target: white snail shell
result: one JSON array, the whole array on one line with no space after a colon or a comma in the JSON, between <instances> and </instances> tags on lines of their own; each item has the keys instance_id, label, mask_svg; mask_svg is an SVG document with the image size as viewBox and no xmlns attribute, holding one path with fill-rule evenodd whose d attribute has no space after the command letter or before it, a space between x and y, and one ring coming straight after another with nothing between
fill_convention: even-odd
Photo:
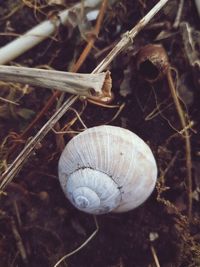
<instances>
[{"instance_id":1,"label":"white snail shell","mask_svg":"<svg viewBox=\"0 0 200 267\"><path fill-rule=\"evenodd\" d=\"M97 126L86 130L73 138L66 146L59 160L59 179L64 192L72 204L80 210L93 214L103 214L111 211L116 212L124 212L135 208L144 202L151 194L155 186L157 175L157 166L153 155L147 144L135 134L128 130L114 126Z\"/></svg>"}]
</instances>

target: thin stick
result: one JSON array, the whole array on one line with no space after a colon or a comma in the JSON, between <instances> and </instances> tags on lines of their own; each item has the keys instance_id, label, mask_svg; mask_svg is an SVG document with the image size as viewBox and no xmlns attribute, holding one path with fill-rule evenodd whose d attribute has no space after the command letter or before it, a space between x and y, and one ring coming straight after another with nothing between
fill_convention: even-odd
<instances>
[{"instance_id":1,"label":"thin stick","mask_svg":"<svg viewBox=\"0 0 200 267\"><path fill-rule=\"evenodd\" d=\"M156 267L160 267L160 265L156 252L154 247L153 246L152 244L151 247L150 246L152 254Z\"/></svg>"},{"instance_id":2,"label":"thin stick","mask_svg":"<svg viewBox=\"0 0 200 267\"><path fill-rule=\"evenodd\" d=\"M1 97L0 96L0 101L6 102L11 104L16 105L17 105L18 107L19 103L17 103L8 99Z\"/></svg>"},{"instance_id":3,"label":"thin stick","mask_svg":"<svg viewBox=\"0 0 200 267\"><path fill-rule=\"evenodd\" d=\"M96 228L94 232L89 236L87 240L76 249L64 256L54 265L54 267L58 267L62 261L63 262L66 259L68 258L79 251L87 245L93 238L97 233L99 230L99 226L95 215L94 218Z\"/></svg>"},{"instance_id":4,"label":"thin stick","mask_svg":"<svg viewBox=\"0 0 200 267\"><path fill-rule=\"evenodd\" d=\"M106 57L101 62L94 70L93 73L101 72L106 69L116 56L121 52L129 45L133 42L133 40L135 37L148 23L160 10L169 0L160 0L150 11L147 15L142 18L132 30L125 33L124 36L116 45Z\"/></svg>"},{"instance_id":5,"label":"thin stick","mask_svg":"<svg viewBox=\"0 0 200 267\"><path fill-rule=\"evenodd\" d=\"M71 96L62 106L62 107L58 109L54 115L49 119L35 136L25 147L12 163L8 168L2 175L2 181L0 185L0 190L3 190L9 183L14 177L18 171L23 165L29 157L36 146L46 135L52 128L55 124L65 113L78 98L78 96Z\"/></svg>"},{"instance_id":6,"label":"thin stick","mask_svg":"<svg viewBox=\"0 0 200 267\"><path fill-rule=\"evenodd\" d=\"M197 11L199 15L200 18L200 1L199 0L195 0L196 8L197 6Z\"/></svg>"},{"instance_id":7,"label":"thin stick","mask_svg":"<svg viewBox=\"0 0 200 267\"><path fill-rule=\"evenodd\" d=\"M75 96L70 98L66 101L65 101L59 109L49 120L34 137L21 152L18 156L14 161L2 175L1 179L2 181L0 185L0 190L3 190L7 184L11 181L19 170L28 159L38 142L41 142L44 137L57 122L66 112L71 106L79 97ZM114 48L108 55L97 67L92 73L97 73L102 72L119 53L126 48L127 45L131 43L130 40L130 35L132 40L136 35L150 20L169 0L160 0L144 18L128 33L129 37L122 38L123 44L119 45L121 41L115 46L118 48ZM135 33L131 35L130 33Z\"/></svg>"},{"instance_id":8,"label":"thin stick","mask_svg":"<svg viewBox=\"0 0 200 267\"><path fill-rule=\"evenodd\" d=\"M17 248L23 261L26 266L28 262L27 255L24 244L23 243L22 239L20 235L14 220L15 219L11 218L11 222L10 220L12 232L14 236L16 243Z\"/></svg>"},{"instance_id":9,"label":"thin stick","mask_svg":"<svg viewBox=\"0 0 200 267\"><path fill-rule=\"evenodd\" d=\"M180 23L182 13L184 5L184 0L180 0L178 9L177 13L173 26L174 29L178 28L178 27Z\"/></svg>"},{"instance_id":10,"label":"thin stick","mask_svg":"<svg viewBox=\"0 0 200 267\"><path fill-rule=\"evenodd\" d=\"M104 0L101 7L94 30L92 33L91 37L90 37L88 42L81 55L75 64L72 68L73 73L74 72L77 72L80 68L90 52L100 31L100 27L102 23L106 8L107 8L108 0Z\"/></svg>"},{"instance_id":11,"label":"thin stick","mask_svg":"<svg viewBox=\"0 0 200 267\"><path fill-rule=\"evenodd\" d=\"M187 177L187 181L188 201L188 214L189 220L191 219L192 209L192 168L191 149L190 136L187 125L188 124L185 118L184 112L181 106L179 99L177 95L172 76L171 69L169 68L167 72L167 77L169 85L169 86L174 102L181 124L181 126L184 130L185 147L186 155L186 161Z\"/></svg>"}]
</instances>

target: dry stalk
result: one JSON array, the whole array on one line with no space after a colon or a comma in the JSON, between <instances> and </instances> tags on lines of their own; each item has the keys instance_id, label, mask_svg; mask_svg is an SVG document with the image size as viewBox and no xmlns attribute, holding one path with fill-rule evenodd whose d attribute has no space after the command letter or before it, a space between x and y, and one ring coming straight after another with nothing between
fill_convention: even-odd
<instances>
[{"instance_id":1,"label":"dry stalk","mask_svg":"<svg viewBox=\"0 0 200 267\"><path fill-rule=\"evenodd\" d=\"M6 186L14 177L28 159L31 154L38 143L42 141L45 136L65 113L78 98L78 96L74 96L65 101L63 104L56 112L47 122L40 130L35 136L26 146L17 157L4 173L2 174L1 179L0 190L3 190ZM169 0L160 0L149 12L146 16L143 17L132 30L126 33L123 37L101 63L94 69L92 73L99 73L103 71L112 61L120 52L126 49L128 45L132 43L135 37L148 23L160 10Z\"/></svg>"},{"instance_id":2,"label":"dry stalk","mask_svg":"<svg viewBox=\"0 0 200 267\"><path fill-rule=\"evenodd\" d=\"M76 249L62 257L54 266L54 267L58 267L60 264L62 262L71 256L79 251L87 245L97 233L99 230L99 226L97 220L97 219L94 215L94 219L96 228L94 232L87 238L87 240Z\"/></svg>"},{"instance_id":3,"label":"dry stalk","mask_svg":"<svg viewBox=\"0 0 200 267\"><path fill-rule=\"evenodd\" d=\"M14 177L24 164L31 154L37 145L46 135L53 127L56 123L66 112L71 106L78 98L78 96L71 96L62 106L61 108L56 111L56 112L48 121L29 142L8 168L2 175L1 180L0 189L1 187L0 191L4 189Z\"/></svg>"},{"instance_id":4,"label":"dry stalk","mask_svg":"<svg viewBox=\"0 0 200 267\"><path fill-rule=\"evenodd\" d=\"M160 265L156 251L153 245L151 245L150 249L151 247L151 252L155 263L156 267L162 267Z\"/></svg>"},{"instance_id":5,"label":"dry stalk","mask_svg":"<svg viewBox=\"0 0 200 267\"><path fill-rule=\"evenodd\" d=\"M180 0L178 9L177 13L173 26L173 28L177 29L179 26L181 19L181 17L184 5L184 0Z\"/></svg>"},{"instance_id":6,"label":"dry stalk","mask_svg":"<svg viewBox=\"0 0 200 267\"><path fill-rule=\"evenodd\" d=\"M188 128L188 124L185 118L185 115L180 103L180 101L177 95L175 87L172 76L171 70L172 69L168 68L167 75L168 82L172 97L174 101L175 106L180 120L182 129L184 129L184 134L183 134L185 141L186 161L187 177L187 181L188 201L188 214L189 220L191 219L192 209L192 168L191 149L190 136Z\"/></svg>"},{"instance_id":7,"label":"dry stalk","mask_svg":"<svg viewBox=\"0 0 200 267\"><path fill-rule=\"evenodd\" d=\"M28 263L28 260L26 250L21 236L18 230L15 222L13 218L11 217L10 223L11 225L11 229L16 242L16 246L25 265L29 264Z\"/></svg>"},{"instance_id":8,"label":"dry stalk","mask_svg":"<svg viewBox=\"0 0 200 267\"><path fill-rule=\"evenodd\" d=\"M200 1L199 0L195 0L195 2L198 14L199 14L199 18L200 16Z\"/></svg>"},{"instance_id":9,"label":"dry stalk","mask_svg":"<svg viewBox=\"0 0 200 267\"><path fill-rule=\"evenodd\" d=\"M168 83L170 90L180 121L182 129L179 133L183 132L182 136L184 136L185 140L186 161L187 177L188 204L188 214L189 218L191 217L192 207L192 170L191 153L190 134L189 136L188 124L185 115L178 97L176 91L172 76L171 69L166 51L161 45L149 44L140 49L137 56L137 67L140 72L143 76L148 82L153 82L157 81L165 76L167 77ZM152 119L154 117L158 115L157 108L160 113L161 116L166 119L161 113L158 105L156 109L152 112L146 117L146 120ZM174 129L168 120L167 120L170 126ZM165 109L169 107L166 105ZM148 69L151 68L151 71Z\"/></svg>"},{"instance_id":10,"label":"dry stalk","mask_svg":"<svg viewBox=\"0 0 200 267\"><path fill-rule=\"evenodd\" d=\"M92 74L80 74L68 72L57 71L32 68L21 67L5 66L0 66L0 80L11 82L15 81L19 83L28 84L35 86L47 88L54 90L56 88L61 91L66 92L73 94L85 96L92 98L95 97L111 97L111 80L109 72L100 73Z\"/></svg>"},{"instance_id":11,"label":"dry stalk","mask_svg":"<svg viewBox=\"0 0 200 267\"><path fill-rule=\"evenodd\" d=\"M102 61L94 70L93 73L101 72L106 69L113 60L118 54L124 50L132 43L134 38L149 22L160 10L169 0L160 0L149 12L149 13L140 20L135 27L131 28L133 29L125 33L123 37L115 46L111 51Z\"/></svg>"},{"instance_id":12,"label":"dry stalk","mask_svg":"<svg viewBox=\"0 0 200 267\"><path fill-rule=\"evenodd\" d=\"M81 54L79 58L75 64L72 68L72 72L77 72L80 68L85 60L89 54L94 45L95 41L99 34L101 25L102 23L106 8L107 8L108 0L104 0L103 2L102 0L102 5L99 13L95 27L91 34L91 37L90 37L86 46Z\"/></svg>"}]
</instances>

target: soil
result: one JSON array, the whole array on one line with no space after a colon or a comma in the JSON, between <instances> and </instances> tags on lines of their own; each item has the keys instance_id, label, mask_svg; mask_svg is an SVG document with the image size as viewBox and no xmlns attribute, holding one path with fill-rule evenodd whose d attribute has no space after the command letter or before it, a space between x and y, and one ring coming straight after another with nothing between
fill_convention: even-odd
<instances>
[{"instance_id":1,"label":"soil","mask_svg":"<svg viewBox=\"0 0 200 267\"><path fill-rule=\"evenodd\" d=\"M200 210L199 206L200 166L200 134L200 109L199 70L192 66L185 51L181 28L173 28L180 1L172 0L165 6L136 38L131 46L117 57L109 67L113 81L112 90L115 100L110 104L119 106L110 108L80 100L73 105L87 127L106 124L115 125L131 130L142 138L152 148L158 167L158 181L154 192L144 204L136 209L122 214L111 213L97 217L99 230L93 238L78 251L62 262L59 266L82 267L196 267L200 266ZM63 140L66 144L74 135L73 131L82 131L83 126L72 109L60 121L60 127L71 124L69 133L58 135L51 131L43 140L14 179L1 194L0 205L0 267L37 267L53 267L59 259L79 247L96 229L95 218L74 208L65 197L58 181L57 168L59 157L63 148ZM10 104L0 99L0 168L2 173L26 144L55 112L57 100L36 124L31 129L26 137L19 138L44 105L53 92L45 89L11 83L0 83L0 97L16 102L20 105ZM173 78L180 91L185 117L194 124L189 129L192 151L192 198L193 202L191 219L188 215L188 192L185 143L181 129L181 123L171 95L166 77L152 84L145 81L136 68L138 50L143 46L150 43L163 45L168 55L171 66L176 69L177 75L173 71ZM130 30L158 1L122 0L107 8L103 24L94 46L79 72L89 73L94 69L120 38L128 30ZM48 39L10 63L10 65L19 65L33 67L49 67L59 70L69 70L83 50L86 44L87 33L80 26L73 29L69 27L61 26L54 39ZM73 1L59 1L62 5L48 3L57 1L9 1L0 1L0 46L4 45L34 26L75 2ZM180 22L186 21L199 35L200 26L195 4L191 1L185 1ZM14 151L9 149L15 144ZM162 31L163 37L158 39ZM126 77L125 70L130 73ZM127 88L122 86L125 81ZM96 23L92 22L91 29Z\"/></svg>"}]
</instances>

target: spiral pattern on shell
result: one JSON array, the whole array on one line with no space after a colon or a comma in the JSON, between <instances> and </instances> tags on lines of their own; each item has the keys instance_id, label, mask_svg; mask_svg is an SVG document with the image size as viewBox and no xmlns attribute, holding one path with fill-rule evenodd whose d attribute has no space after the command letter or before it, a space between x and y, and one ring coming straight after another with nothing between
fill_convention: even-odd
<instances>
[{"instance_id":1,"label":"spiral pattern on shell","mask_svg":"<svg viewBox=\"0 0 200 267\"><path fill-rule=\"evenodd\" d=\"M63 190L70 202L80 210L93 214L103 214L111 211L118 212L124 212L135 208L143 203L149 196L152 192L155 186L157 175L157 169L154 157L150 149L144 141L135 134L125 129L114 126L98 126L86 130L75 137L67 144L59 160L59 179Z\"/></svg>"}]
</instances>

